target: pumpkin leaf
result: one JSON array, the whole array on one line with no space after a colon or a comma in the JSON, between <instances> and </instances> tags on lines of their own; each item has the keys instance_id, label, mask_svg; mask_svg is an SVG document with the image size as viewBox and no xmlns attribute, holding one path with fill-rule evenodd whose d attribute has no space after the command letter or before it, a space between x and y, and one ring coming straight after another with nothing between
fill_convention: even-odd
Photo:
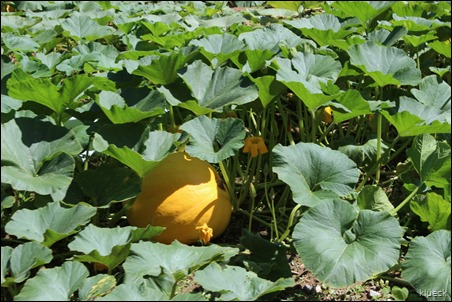
<instances>
[{"instance_id":1,"label":"pumpkin leaf","mask_svg":"<svg viewBox=\"0 0 452 302\"><path fill-rule=\"evenodd\" d=\"M416 195L414 199L410 201L410 207L413 212L420 217L423 222L428 222L430 230L434 231L442 229L446 229L450 230L451 226L451 203L447 201L437 194L432 192L430 192L425 195Z\"/></svg>"},{"instance_id":2,"label":"pumpkin leaf","mask_svg":"<svg viewBox=\"0 0 452 302\"><path fill-rule=\"evenodd\" d=\"M110 91L102 91L96 98L96 102L100 107L106 116L115 124L120 124L136 122L151 117L164 114L165 110L165 102L160 94L150 93L148 97L144 100L148 104L152 104L152 107L148 106L142 109L137 106L138 104L130 106L126 102L121 95Z\"/></svg>"},{"instance_id":3,"label":"pumpkin leaf","mask_svg":"<svg viewBox=\"0 0 452 302\"><path fill-rule=\"evenodd\" d=\"M100 38L113 34L114 31L112 27L106 26L102 26L90 17L81 13L80 15L74 15L66 19L61 22L61 26L65 32L67 36L71 37L77 41L85 39L89 41L93 41Z\"/></svg>"},{"instance_id":4,"label":"pumpkin leaf","mask_svg":"<svg viewBox=\"0 0 452 302\"><path fill-rule=\"evenodd\" d=\"M160 84L165 85L170 84L175 81L178 75L178 70L184 66L188 57L181 51L179 52L170 52L166 54L156 55L141 59L136 69L130 72L136 75L142 76L146 78L155 84Z\"/></svg>"},{"instance_id":5,"label":"pumpkin leaf","mask_svg":"<svg viewBox=\"0 0 452 302\"><path fill-rule=\"evenodd\" d=\"M227 33L221 35L219 34L210 35L204 38L197 40L192 40L189 45L194 45L198 46L202 48L201 52L211 63L213 67L219 66L224 62L229 59L237 53L245 49L245 44L235 36Z\"/></svg>"},{"instance_id":6,"label":"pumpkin leaf","mask_svg":"<svg viewBox=\"0 0 452 302\"><path fill-rule=\"evenodd\" d=\"M169 301L169 296L160 290L147 287L140 287L134 284L130 283L121 284L116 287L109 293L103 297L96 299L96 301L150 301L148 300L157 301Z\"/></svg>"},{"instance_id":7,"label":"pumpkin leaf","mask_svg":"<svg viewBox=\"0 0 452 302\"><path fill-rule=\"evenodd\" d=\"M89 169L78 174L75 179L81 190L88 196L92 198L92 204L97 207L108 207L113 202L121 202L137 196L141 191L141 179L134 171L130 169L107 165L103 165L95 169Z\"/></svg>"},{"instance_id":8,"label":"pumpkin leaf","mask_svg":"<svg viewBox=\"0 0 452 302\"><path fill-rule=\"evenodd\" d=\"M234 118L220 119L213 118L211 119L205 116L200 116L185 123L178 128L190 134L190 139L185 151L191 155L207 161L211 163L217 163L235 154L237 150L243 146L243 140L246 136L243 120Z\"/></svg>"},{"instance_id":9,"label":"pumpkin leaf","mask_svg":"<svg viewBox=\"0 0 452 302\"><path fill-rule=\"evenodd\" d=\"M133 123L126 123L128 124L108 125L102 126L94 136L93 143L93 147L97 152L102 152L115 158L135 171L141 178L154 167L169 153L176 149L175 142L181 137L179 133L174 134L164 131L149 131L149 128L144 125Z\"/></svg>"},{"instance_id":10,"label":"pumpkin leaf","mask_svg":"<svg viewBox=\"0 0 452 302\"><path fill-rule=\"evenodd\" d=\"M421 182L425 182L429 186L435 186L441 188L446 188L450 186L451 170L450 146L445 142L438 142L434 137L429 134L424 134L416 137L413 142L412 146L408 149L407 153L420 177Z\"/></svg>"},{"instance_id":11,"label":"pumpkin leaf","mask_svg":"<svg viewBox=\"0 0 452 302\"><path fill-rule=\"evenodd\" d=\"M251 82L243 76L242 72L236 69L228 67L218 67L213 70L201 61L197 60L182 70L179 75L189 88L193 97L195 98L196 103L192 102L190 103L178 101L178 103L172 103L172 105L176 105L190 110L197 114L205 112L201 110L205 108L216 111L222 111L222 108L227 105L239 105L248 103L254 101L258 95L257 87Z\"/></svg>"},{"instance_id":12,"label":"pumpkin leaf","mask_svg":"<svg viewBox=\"0 0 452 302\"><path fill-rule=\"evenodd\" d=\"M67 108L76 106L75 101L82 96L85 91L89 88L94 87L101 90L115 90L114 82L102 77L90 77L83 75L77 75L65 78L61 85L56 85L48 78L35 78L20 69L15 69L7 83L8 95L18 100L35 102L45 106L51 109L55 112L59 114L63 113Z\"/></svg>"},{"instance_id":13,"label":"pumpkin leaf","mask_svg":"<svg viewBox=\"0 0 452 302\"><path fill-rule=\"evenodd\" d=\"M300 29L304 36L312 38L316 42L321 46L325 46L329 45L331 41L343 39L355 31L351 30L342 29L342 25L337 17L331 14L318 14L320 15L315 15L309 18L302 18L294 20L284 20L284 23L289 25L295 28Z\"/></svg>"},{"instance_id":14,"label":"pumpkin leaf","mask_svg":"<svg viewBox=\"0 0 452 302\"><path fill-rule=\"evenodd\" d=\"M387 270L398 262L400 251L400 243L403 231L397 220L386 211L378 212L367 210L358 210L344 200L336 199L323 202L305 212L299 222L295 226L293 233L294 245L307 269L314 273L320 281L334 287L341 287L348 286L361 281L365 281L374 276Z\"/></svg>"},{"instance_id":15,"label":"pumpkin leaf","mask_svg":"<svg viewBox=\"0 0 452 302\"><path fill-rule=\"evenodd\" d=\"M79 288L78 295L80 301L92 301L96 300L100 297L104 296L111 292L116 285L116 280L114 276L105 274L97 274L96 276L89 277L84 280L83 285Z\"/></svg>"},{"instance_id":16,"label":"pumpkin leaf","mask_svg":"<svg viewBox=\"0 0 452 302\"><path fill-rule=\"evenodd\" d=\"M438 230L425 237L421 236L415 237L410 243L405 259L402 263L402 278L410 283L414 287L418 294L426 297L430 300L449 301L451 298L451 234L449 230ZM433 291L443 293L434 297L431 295Z\"/></svg>"},{"instance_id":17,"label":"pumpkin leaf","mask_svg":"<svg viewBox=\"0 0 452 302\"><path fill-rule=\"evenodd\" d=\"M15 298L15 300L24 301L34 301L38 300L45 301L69 301L73 293L82 286L84 281L89 275L89 271L82 263L77 262L65 261L62 266L49 269L47 268L43 268L37 272L36 276L26 281L20 293Z\"/></svg>"},{"instance_id":18,"label":"pumpkin leaf","mask_svg":"<svg viewBox=\"0 0 452 302\"><path fill-rule=\"evenodd\" d=\"M42 243L45 246L49 247L54 243L78 231L79 226L87 224L96 213L96 209L81 202L72 208L64 208L60 206L60 202L51 202L44 207L32 210L28 209L17 210L12 216L10 221L5 226L5 230L8 234L16 236L18 238L24 238Z\"/></svg>"},{"instance_id":19,"label":"pumpkin leaf","mask_svg":"<svg viewBox=\"0 0 452 302\"><path fill-rule=\"evenodd\" d=\"M239 35L239 39L244 41L246 45L247 49L255 50L256 49L264 50L268 50L276 54L280 51L280 44L288 48L295 47L304 41L297 35L287 28L280 24L273 23L269 26L261 29L254 30L250 32L246 32Z\"/></svg>"},{"instance_id":20,"label":"pumpkin leaf","mask_svg":"<svg viewBox=\"0 0 452 302\"><path fill-rule=\"evenodd\" d=\"M409 85L413 86L418 85L421 80L421 76L420 72L417 68L416 62L411 58L401 49L394 47L382 46L373 41L369 41L362 44L351 46L348 51L351 64L356 66L370 76L376 83L379 87L383 87L387 85Z\"/></svg>"},{"instance_id":21,"label":"pumpkin leaf","mask_svg":"<svg viewBox=\"0 0 452 302\"><path fill-rule=\"evenodd\" d=\"M144 284L148 287L162 290L166 293L171 293L173 284L186 276L190 273L198 269L212 261L225 261L238 253L238 248L222 247L213 244L205 247L190 246L182 244L176 240L169 245L159 243L145 242L133 243L131 247L131 253L124 263L123 266L125 273L125 284Z\"/></svg>"},{"instance_id":22,"label":"pumpkin leaf","mask_svg":"<svg viewBox=\"0 0 452 302\"><path fill-rule=\"evenodd\" d=\"M161 233L165 229L162 227L153 227L149 226L144 229L140 229L130 226L126 227L106 228L100 228L90 223L86 228L78 233L75 237L74 241L68 244L70 250L83 253L83 255L75 255L74 259L78 261L97 262L106 265L110 270L114 268L124 261L129 254L131 243L144 239L149 239Z\"/></svg>"},{"instance_id":23,"label":"pumpkin leaf","mask_svg":"<svg viewBox=\"0 0 452 302\"><path fill-rule=\"evenodd\" d=\"M7 286L12 283L20 283L26 280L31 274L30 270L34 268L50 262L52 259L52 250L36 242L27 242L14 248L14 249L8 246L1 247L2 272L1 277L1 286Z\"/></svg>"},{"instance_id":24,"label":"pumpkin leaf","mask_svg":"<svg viewBox=\"0 0 452 302\"><path fill-rule=\"evenodd\" d=\"M395 208L389 200L386 194L382 188L377 186L369 186L364 187L359 193L357 199L357 204L361 210L368 209L374 211L383 211L390 212Z\"/></svg>"},{"instance_id":25,"label":"pumpkin leaf","mask_svg":"<svg viewBox=\"0 0 452 302\"><path fill-rule=\"evenodd\" d=\"M248 271L242 267L226 265L222 266L216 262L212 262L207 267L202 270L195 272L195 281L202 285L204 289L213 292L218 292L220 295L218 300L225 301L232 301L236 300L241 301L253 301L265 295L273 292L280 291L286 288L294 286L295 284L294 280L290 278L280 278L274 282L260 278L253 272Z\"/></svg>"},{"instance_id":26,"label":"pumpkin leaf","mask_svg":"<svg viewBox=\"0 0 452 302\"><path fill-rule=\"evenodd\" d=\"M356 167L356 164L345 155L340 152L326 147L322 147L312 143L299 143L295 145L285 147L280 144L276 145L273 149L273 170L283 182L289 185L292 191L294 202L311 207L323 201L338 198L350 194L359 177L359 171Z\"/></svg>"},{"instance_id":27,"label":"pumpkin leaf","mask_svg":"<svg viewBox=\"0 0 452 302\"><path fill-rule=\"evenodd\" d=\"M41 121L36 118L17 118L1 125L1 145L2 167L2 182L11 184L15 190L22 190L39 193L43 195L52 194L58 194L66 191L70 184L75 166L74 158L68 154L74 155L82 152L82 147L79 141L77 140L74 132L65 128L56 126L48 122Z\"/></svg>"},{"instance_id":28,"label":"pumpkin leaf","mask_svg":"<svg viewBox=\"0 0 452 302\"><path fill-rule=\"evenodd\" d=\"M322 90L323 86L336 81L341 70L341 64L329 56L306 53L296 53L291 60L283 58L277 58L273 60L272 65L277 71L276 79L294 92L306 105L310 109L314 111L322 105L335 98L335 95L325 95ZM294 71L292 67L296 69Z\"/></svg>"}]
</instances>

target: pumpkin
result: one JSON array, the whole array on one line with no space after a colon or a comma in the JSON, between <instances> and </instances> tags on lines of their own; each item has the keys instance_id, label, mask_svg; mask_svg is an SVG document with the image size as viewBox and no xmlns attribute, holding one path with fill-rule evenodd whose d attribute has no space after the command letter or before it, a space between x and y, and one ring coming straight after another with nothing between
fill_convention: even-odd
<instances>
[{"instance_id":1,"label":"pumpkin","mask_svg":"<svg viewBox=\"0 0 452 302\"><path fill-rule=\"evenodd\" d=\"M205 161L182 152L177 152L169 155L160 162L157 166L144 176L142 183L142 190L127 213L127 218L130 225L144 228L148 225L165 227L164 231L153 239L158 242L169 244L174 240L187 244L193 243L199 240L206 242L217 237L225 231L230 219L232 208L228 192L221 185L221 179L212 165Z\"/></svg>"}]
</instances>

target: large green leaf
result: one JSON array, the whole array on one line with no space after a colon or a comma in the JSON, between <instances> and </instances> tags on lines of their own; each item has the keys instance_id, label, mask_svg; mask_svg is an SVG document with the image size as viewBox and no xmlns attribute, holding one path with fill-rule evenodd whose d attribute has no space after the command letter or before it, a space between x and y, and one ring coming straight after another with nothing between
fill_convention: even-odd
<instances>
[{"instance_id":1,"label":"large green leaf","mask_svg":"<svg viewBox=\"0 0 452 302\"><path fill-rule=\"evenodd\" d=\"M407 85L416 86L421 80L421 74L417 67L416 62L411 58L401 49L394 47L384 46L380 45L375 42L370 41L365 43L351 46L348 51L351 64L358 67L372 78L380 88L389 85Z\"/></svg>"},{"instance_id":2,"label":"large green leaf","mask_svg":"<svg viewBox=\"0 0 452 302\"><path fill-rule=\"evenodd\" d=\"M265 68L267 65L267 61L274 57L276 55L269 50L263 49L265 50L259 49L247 49L244 51L236 54L235 56L231 57L231 61L240 68L244 72L252 73Z\"/></svg>"},{"instance_id":3,"label":"large green leaf","mask_svg":"<svg viewBox=\"0 0 452 302\"><path fill-rule=\"evenodd\" d=\"M60 202L52 202L44 207L32 210L26 209L18 210L12 215L11 219L5 226L5 230L8 234L13 235L19 238L24 238L39 242L48 247L54 243L78 231L80 226L87 224L96 213L96 209L81 202L72 208L64 208L60 206Z\"/></svg>"},{"instance_id":4,"label":"large green leaf","mask_svg":"<svg viewBox=\"0 0 452 302\"><path fill-rule=\"evenodd\" d=\"M7 286L12 283L20 283L26 280L31 274L30 270L41 265L48 263L52 260L52 250L36 242L27 242L14 248L14 249L8 246L1 246L1 263L2 267L1 278L1 286Z\"/></svg>"},{"instance_id":5,"label":"large green leaf","mask_svg":"<svg viewBox=\"0 0 452 302\"><path fill-rule=\"evenodd\" d=\"M275 59L272 64L277 70L276 79L285 85L295 93L306 105L310 109L314 111L320 106L335 98L336 94L332 96L323 94L322 86L331 82L335 82L341 70L341 63L328 56L306 53L296 53L292 60L281 58ZM292 67L296 69L294 71Z\"/></svg>"},{"instance_id":6,"label":"large green leaf","mask_svg":"<svg viewBox=\"0 0 452 302\"><path fill-rule=\"evenodd\" d=\"M285 85L276 80L276 76L267 75L252 80L258 88L259 92L259 98L264 108L268 106L272 100L276 99L281 93L287 89Z\"/></svg>"},{"instance_id":7,"label":"large green leaf","mask_svg":"<svg viewBox=\"0 0 452 302\"><path fill-rule=\"evenodd\" d=\"M290 30L280 24L274 23L269 26L261 29L252 30L253 31L240 34L239 39L243 40L246 44L247 48L252 50L256 49L265 50L269 50L274 53L280 52L280 45L284 46L288 48L295 47L304 41L301 38Z\"/></svg>"},{"instance_id":8,"label":"large green leaf","mask_svg":"<svg viewBox=\"0 0 452 302\"><path fill-rule=\"evenodd\" d=\"M340 152L326 147L322 147L312 143L299 143L295 145L285 147L280 144L276 145L273 149L273 171L278 174L278 178L288 184L292 191L294 201L300 204L312 207L321 202L350 194L359 177L359 171L356 167L356 164L345 155Z\"/></svg>"},{"instance_id":9,"label":"large green leaf","mask_svg":"<svg viewBox=\"0 0 452 302\"><path fill-rule=\"evenodd\" d=\"M75 161L71 155L76 155L82 151L82 147L76 138L74 132L65 128L56 126L48 122L44 122L37 119L25 118L18 118L1 125L1 132L2 182L11 184L15 190L22 190L36 192L43 195L52 194L56 194L67 190L70 184L75 166Z\"/></svg>"},{"instance_id":10,"label":"large green leaf","mask_svg":"<svg viewBox=\"0 0 452 302\"><path fill-rule=\"evenodd\" d=\"M131 169L108 165L103 165L95 169L90 169L82 172L77 175L75 180L87 197L88 196L92 198L92 204L97 207L108 207L113 202L121 202L137 196L141 191L141 178Z\"/></svg>"},{"instance_id":11,"label":"large green leaf","mask_svg":"<svg viewBox=\"0 0 452 302\"><path fill-rule=\"evenodd\" d=\"M245 257L244 261L248 269L256 273L260 277L271 281L275 281L280 278L287 278L293 276L287 259L287 248L282 243L272 242L259 236L245 230L244 229L243 234L240 238L240 242L244 248L250 251L249 257Z\"/></svg>"},{"instance_id":12,"label":"large green leaf","mask_svg":"<svg viewBox=\"0 0 452 302\"><path fill-rule=\"evenodd\" d=\"M359 210L346 201L338 199L324 202L308 210L296 225L293 233L294 245L307 269L311 271L322 282L335 287L342 287L351 285L357 282L368 280L377 274L384 272L397 263L400 252L400 242L402 238L403 230L396 219L387 212L376 212L369 210Z\"/></svg>"},{"instance_id":13,"label":"large green leaf","mask_svg":"<svg viewBox=\"0 0 452 302\"><path fill-rule=\"evenodd\" d=\"M335 100L340 104L333 103L329 105L334 108L334 123L340 123L344 121L352 119L361 115L371 114L372 112L371 108L369 104L361 95L359 91L350 89L338 96Z\"/></svg>"},{"instance_id":14,"label":"large green leaf","mask_svg":"<svg viewBox=\"0 0 452 302\"><path fill-rule=\"evenodd\" d=\"M111 292L116 285L116 280L113 275L101 274L96 275L88 278L84 280L82 287L80 287L78 293L78 297L80 301L92 301L96 300L100 297L104 296Z\"/></svg>"},{"instance_id":15,"label":"large green leaf","mask_svg":"<svg viewBox=\"0 0 452 302\"><path fill-rule=\"evenodd\" d=\"M201 293L181 293L177 294L170 299L170 295L161 291L162 290L146 287L142 287L129 283L121 284L118 286L110 293L103 297L96 299L96 301L208 301L206 297Z\"/></svg>"},{"instance_id":16,"label":"large green leaf","mask_svg":"<svg viewBox=\"0 0 452 302\"><path fill-rule=\"evenodd\" d=\"M426 237L420 236L413 239L410 244L408 251L402 264L402 278L411 283L419 295L427 297L429 301L451 301L451 235L450 231L444 230L437 230Z\"/></svg>"},{"instance_id":17,"label":"large green leaf","mask_svg":"<svg viewBox=\"0 0 452 302\"><path fill-rule=\"evenodd\" d=\"M434 231L442 229L446 229L450 230L451 226L451 203L447 201L437 194L432 192L430 192L425 195L417 195L414 199L410 201L410 207L413 212L420 217L423 222L428 222L430 230Z\"/></svg>"},{"instance_id":18,"label":"large green leaf","mask_svg":"<svg viewBox=\"0 0 452 302\"><path fill-rule=\"evenodd\" d=\"M102 26L90 17L86 15L80 14L82 15L73 15L61 22L61 26L66 33L71 37L78 41L84 39L91 41L113 34L114 30L113 27L106 26Z\"/></svg>"},{"instance_id":19,"label":"large green leaf","mask_svg":"<svg viewBox=\"0 0 452 302\"><path fill-rule=\"evenodd\" d=\"M3 35L2 36L2 41L5 45L10 51L32 52L33 52L37 51L39 47L39 44L37 43L31 38L24 35L18 35L11 33L7 33Z\"/></svg>"},{"instance_id":20,"label":"large green leaf","mask_svg":"<svg viewBox=\"0 0 452 302\"><path fill-rule=\"evenodd\" d=\"M74 240L67 245L70 250L84 253L81 255L76 255L74 259L80 261L98 262L107 266L110 270L114 268L124 261L129 255L131 243L144 239L149 239L161 233L165 229L162 227L154 227L140 228L128 226L126 227L106 228L102 228L89 224L87 227L76 235Z\"/></svg>"},{"instance_id":21,"label":"large green leaf","mask_svg":"<svg viewBox=\"0 0 452 302\"><path fill-rule=\"evenodd\" d=\"M123 266L125 273L125 283L140 284L146 284L152 288L161 289L166 293L171 293L172 286L178 281L185 277L190 273L213 261L226 261L238 253L238 249L227 247L221 247L217 245L211 245L204 247L188 246L175 241L170 245L142 241L138 243L133 243L131 249L131 253L124 263Z\"/></svg>"},{"instance_id":22,"label":"large green leaf","mask_svg":"<svg viewBox=\"0 0 452 302\"><path fill-rule=\"evenodd\" d=\"M451 57L451 47L450 42L446 41L442 42L438 41L433 41L435 42L428 43L429 48L430 47L440 54L441 54L450 59Z\"/></svg>"},{"instance_id":23,"label":"large green leaf","mask_svg":"<svg viewBox=\"0 0 452 302\"><path fill-rule=\"evenodd\" d=\"M9 96L19 100L36 102L45 106L53 110L54 112L61 113L71 106L77 106L74 103L88 88L95 87L101 90L115 90L114 82L102 77L89 77L82 75L78 75L67 78L63 80L61 85L56 85L48 78L35 78L19 69L16 69L7 83L8 93Z\"/></svg>"},{"instance_id":24,"label":"large green leaf","mask_svg":"<svg viewBox=\"0 0 452 302\"><path fill-rule=\"evenodd\" d=\"M180 137L179 133L174 134L164 131L149 131L148 127L139 124L131 123L126 124L108 125L101 127L95 135L93 141L93 148L97 151L110 155L134 170L141 178L154 167L169 153L175 150L175 143Z\"/></svg>"},{"instance_id":25,"label":"large green leaf","mask_svg":"<svg viewBox=\"0 0 452 302\"><path fill-rule=\"evenodd\" d=\"M451 124L451 87L445 82L438 83L437 76L432 75L423 78L419 86L420 89L411 89L411 93L415 96L416 100L408 97L400 97L400 102L398 112L409 111L409 112L418 116L423 119L425 124L429 125L434 121Z\"/></svg>"},{"instance_id":26,"label":"large green leaf","mask_svg":"<svg viewBox=\"0 0 452 302\"><path fill-rule=\"evenodd\" d=\"M122 62L116 63L119 52L113 45L106 45L96 42L92 42L79 45L74 48L72 56L64 60L56 66L57 70L64 71L69 76L77 71L88 70L87 66L89 65L91 69L89 73L99 72L101 70L112 70L117 71L122 70Z\"/></svg>"},{"instance_id":27,"label":"large green leaf","mask_svg":"<svg viewBox=\"0 0 452 302\"><path fill-rule=\"evenodd\" d=\"M407 154L411 160L415 169L419 173L421 182L425 182L427 186L434 186L442 188L450 187L451 179L451 167L450 146L445 142L438 142L434 137L429 134L423 134L415 138L411 147L408 149Z\"/></svg>"},{"instance_id":28,"label":"large green leaf","mask_svg":"<svg viewBox=\"0 0 452 302\"><path fill-rule=\"evenodd\" d=\"M15 300L20 301L70 301L74 292L81 287L84 281L89 275L88 269L82 264L78 262L73 262L67 261L60 267L56 267L49 269L44 268L38 271L35 277L28 279L21 291L15 298Z\"/></svg>"},{"instance_id":29,"label":"large green leaf","mask_svg":"<svg viewBox=\"0 0 452 302\"><path fill-rule=\"evenodd\" d=\"M332 3L331 4L331 8L325 5L326 11L334 14L341 18L345 19L349 17L354 18L358 18L363 26L364 28L371 21L383 12L391 7L396 1L351 1L349 2L337 1Z\"/></svg>"},{"instance_id":30,"label":"large green leaf","mask_svg":"<svg viewBox=\"0 0 452 302\"><path fill-rule=\"evenodd\" d=\"M217 163L235 154L243 145L243 141L246 135L243 121L235 118L219 119L214 118L210 119L205 116L200 116L185 123L178 128L190 134L190 139L185 151L191 155L202 159L212 163Z\"/></svg>"},{"instance_id":31,"label":"large green leaf","mask_svg":"<svg viewBox=\"0 0 452 302\"><path fill-rule=\"evenodd\" d=\"M260 278L253 272L248 271L242 267L226 265L221 267L219 263L213 262L202 270L195 272L195 281L202 285L204 289L213 292L217 292L220 294L219 301L253 301L265 295L273 292L280 291L295 285L293 278L280 278L274 282Z\"/></svg>"},{"instance_id":32,"label":"large green leaf","mask_svg":"<svg viewBox=\"0 0 452 302\"><path fill-rule=\"evenodd\" d=\"M237 53L241 52L245 48L245 44L235 36L227 33L220 35L221 34L210 35L202 39L196 40L192 40L189 45L194 45L198 46L202 48L201 52L211 63L214 67L218 66L233 56Z\"/></svg>"},{"instance_id":33,"label":"large green leaf","mask_svg":"<svg viewBox=\"0 0 452 302\"><path fill-rule=\"evenodd\" d=\"M309 18L302 18L294 20L285 20L284 23L294 27L295 28L300 29L303 34L304 35L311 38L315 41L321 46L326 46L332 41L342 39L351 34L354 30L349 30L343 29L341 24L338 18L333 15L329 14L319 14L313 16Z\"/></svg>"},{"instance_id":34,"label":"large green leaf","mask_svg":"<svg viewBox=\"0 0 452 302\"><path fill-rule=\"evenodd\" d=\"M430 124L426 124L424 120L417 115L412 113L408 111L396 112L394 114L393 110L382 110L381 113L397 130L398 134L403 137L414 136L420 135L424 133L436 134L439 133L451 133L451 124L447 123L443 123L436 120ZM412 101L413 107L417 105Z\"/></svg>"},{"instance_id":35,"label":"large green leaf","mask_svg":"<svg viewBox=\"0 0 452 302\"><path fill-rule=\"evenodd\" d=\"M147 118L159 115L164 114L165 110L165 105L164 100L159 93L150 93L146 98L147 108L139 108L140 103L133 105L129 105L122 96L114 92L108 91L102 91L96 99L96 102L108 118L115 124L134 123Z\"/></svg>"},{"instance_id":36,"label":"large green leaf","mask_svg":"<svg viewBox=\"0 0 452 302\"><path fill-rule=\"evenodd\" d=\"M180 76L190 89L196 102L173 103L172 105L177 105L191 110L195 113L199 112L199 107L206 108L217 111L222 111L224 106L229 105L238 105L248 103L254 101L258 96L258 92L257 87L243 76L242 72L236 69L228 67L219 67L213 70L201 61L197 60L181 71Z\"/></svg>"},{"instance_id":37,"label":"large green leaf","mask_svg":"<svg viewBox=\"0 0 452 302\"><path fill-rule=\"evenodd\" d=\"M357 197L357 203L360 209L367 209L375 211L384 211L389 212L394 209L394 207L388 198L386 194L382 188L377 186L369 186L364 187L359 193Z\"/></svg>"},{"instance_id":38,"label":"large green leaf","mask_svg":"<svg viewBox=\"0 0 452 302\"><path fill-rule=\"evenodd\" d=\"M110 293L103 297L96 299L96 301L169 301L169 295L168 295L160 290L146 287L142 287L129 283L121 284L113 289Z\"/></svg>"},{"instance_id":39,"label":"large green leaf","mask_svg":"<svg viewBox=\"0 0 452 302\"><path fill-rule=\"evenodd\" d=\"M137 62L137 69L133 70L133 74L142 76L146 78L152 82L152 83L165 85L170 84L175 81L178 75L178 70L184 66L188 57L181 51L177 52L172 52L146 57Z\"/></svg>"}]
</instances>

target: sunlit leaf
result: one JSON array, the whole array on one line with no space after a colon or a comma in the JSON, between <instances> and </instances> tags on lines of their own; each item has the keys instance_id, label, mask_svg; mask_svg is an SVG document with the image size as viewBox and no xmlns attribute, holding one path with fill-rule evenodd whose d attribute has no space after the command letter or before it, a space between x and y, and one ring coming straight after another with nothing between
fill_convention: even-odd
<instances>
[{"instance_id":1,"label":"sunlit leaf","mask_svg":"<svg viewBox=\"0 0 452 302\"><path fill-rule=\"evenodd\" d=\"M401 49L394 47L382 46L374 42L367 42L365 43L351 46L348 51L350 58L350 62L364 71L375 81L378 86L383 87L387 85L409 85L416 86L421 80L421 75L419 70L417 69L416 62Z\"/></svg>"},{"instance_id":2,"label":"sunlit leaf","mask_svg":"<svg viewBox=\"0 0 452 302\"><path fill-rule=\"evenodd\" d=\"M294 245L307 269L314 273L321 282L336 287L348 286L360 281L365 281L375 275L386 271L398 262L400 251L400 242L403 232L397 220L386 211L378 212L367 210L358 210L346 201L337 199L336 200L326 201L308 210L303 216L293 231Z\"/></svg>"},{"instance_id":3,"label":"sunlit leaf","mask_svg":"<svg viewBox=\"0 0 452 302\"><path fill-rule=\"evenodd\" d=\"M205 116L201 116L187 122L180 126L180 129L189 133L190 135L190 139L185 151L191 155L202 159L212 163L217 163L235 154L243 145L243 141L245 137L245 128L242 120L238 119L230 118L222 120L214 118L210 119Z\"/></svg>"},{"instance_id":4,"label":"sunlit leaf","mask_svg":"<svg viewBox=\"0 0 452 302\"><path fill-rule=\"evenodd\" d=\"M345 155L337 151L311 143L299 143L295 145L285 147L280 144L276 145L273 149L274 158L273 161L273 171L278 174L278 178L288 184L292 191L294 202L311 207L316 205L324 201L333 199L350 194L359 177L359 171L356 167L356 164Z\"/></svg>"},{"instance_id":5,"label":"sunlit leaf","mask_svg":"<svg viewBox=\"0 0 452 302\"><path fill-rule=\"evenodd\" d=\"M410 243L408 251L402 264L402 278L410 283L414 287L418 294L426 297L430 300L447 301L451 300L451 235L450 231L444 230L438 230L425 237L421 236L415 237ZM433 291L442 295L433 296Z\"/></svg>"},{"instance_id":6,"label":"sunlit leaf","mask_svg":"<svg viewBox=\"0 0 452 302\"><path fill-rule=\"evenodd\" d=\"M243 268L238 266L221 266L217 263L213 262L202 270L195 272L195 280L203 286L206 290L220 293L220 300L225 301L231 301L235 300L242 301L253 301L267 294L274 292L283 290L288 287L292 287L295 283L293 279L289 278L281 278L274 282L264 279L258 277L255 273L247 271Z\"/></svg>"},{"instance_id":7,"label":"sunlit leaf","mask_svg":"<svg viewBox=\"0 0 452 302\"><path fill-rule=\"evenodd\" d=\"M5 226L5 230L8 234L16 236L18 238L25 238L29 240L33 240L39 242L48 247L52 245L56 242L78 231L80 226L86 224L90 221L91 217L95 215L96 209L85 204L81 203L71 208L65 208L61 207L59 202L52 202L44 207L34 210L24 209L16 211L12 216L10 221Z\"/></svg>"},{"instance_id":8,"label":"sunlit leaf","mask_svg":"<svg viewBox=\"0 0 452 302\"><path fill-rule=\"evenodd\" d=\"M48 263L52 260L52 251L48 248L35 242L26 242L26 243L19 245L13 249L8 246L2 246L1 250L2 266L1 282L2 286L7 286L11 283L20 283L26 280L31 274L30 270L41 265Z\"/></svg>"},{"instance_id":9,"label":"sunlit leaf","mask_svg":"<svg viewBox=\"0 0 452 302\"><path fill-rule=\"evenodd\" d=\"M19 294L15 296L15 300L22 301L34 301L38 300L43 301L69 301L73 293L82 286L83 282L89 275L88 269L82 264L78 262L73 262L67 261L61 266L48 269L46 268L39 270L35 277L27 280Z\"/></svg>"}]
</instances>

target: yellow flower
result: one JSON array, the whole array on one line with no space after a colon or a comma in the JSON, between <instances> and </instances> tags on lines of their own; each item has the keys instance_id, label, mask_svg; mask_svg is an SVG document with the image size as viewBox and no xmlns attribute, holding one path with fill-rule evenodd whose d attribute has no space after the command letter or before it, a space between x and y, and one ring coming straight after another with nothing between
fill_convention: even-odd
<instances>
[{"instance_id":1,"label":"yellow flower","mask_svg":"<svg viewBox=\"0 0 452 302\"><path fill-rule=\"evenodd\" d=\"M326 123L331 123L333 120L333 109L330 107L328 106L324 108L323 115L323 121Z\"/></svg>"},{"instance_id":2,"label":"yellow flower","mask_svg":"<svg viewBox=\"0 0 452 302\"><path fill-rule=\"evenodd\" d=\"M205 244L207 244L209 242L213 235L213 229L209 227L205 222L203 225L199 226L198 225L195 229L199 231L199 239Z\"/></svg>"},{"instance_id":3,"label":"yellow flower","mask_svg":"<svg viewBox=\"0 0 452 302\"><path fill-rule=\"evenodd\" d=\"M261 137L255 136L257 137L249 137L245 139L245 144L243 149L243 153L246 153L251 152L251 157L255 157L259 154L264 154L268 152L268 151L263 138Z\"/></svg>"}]
</instances>

